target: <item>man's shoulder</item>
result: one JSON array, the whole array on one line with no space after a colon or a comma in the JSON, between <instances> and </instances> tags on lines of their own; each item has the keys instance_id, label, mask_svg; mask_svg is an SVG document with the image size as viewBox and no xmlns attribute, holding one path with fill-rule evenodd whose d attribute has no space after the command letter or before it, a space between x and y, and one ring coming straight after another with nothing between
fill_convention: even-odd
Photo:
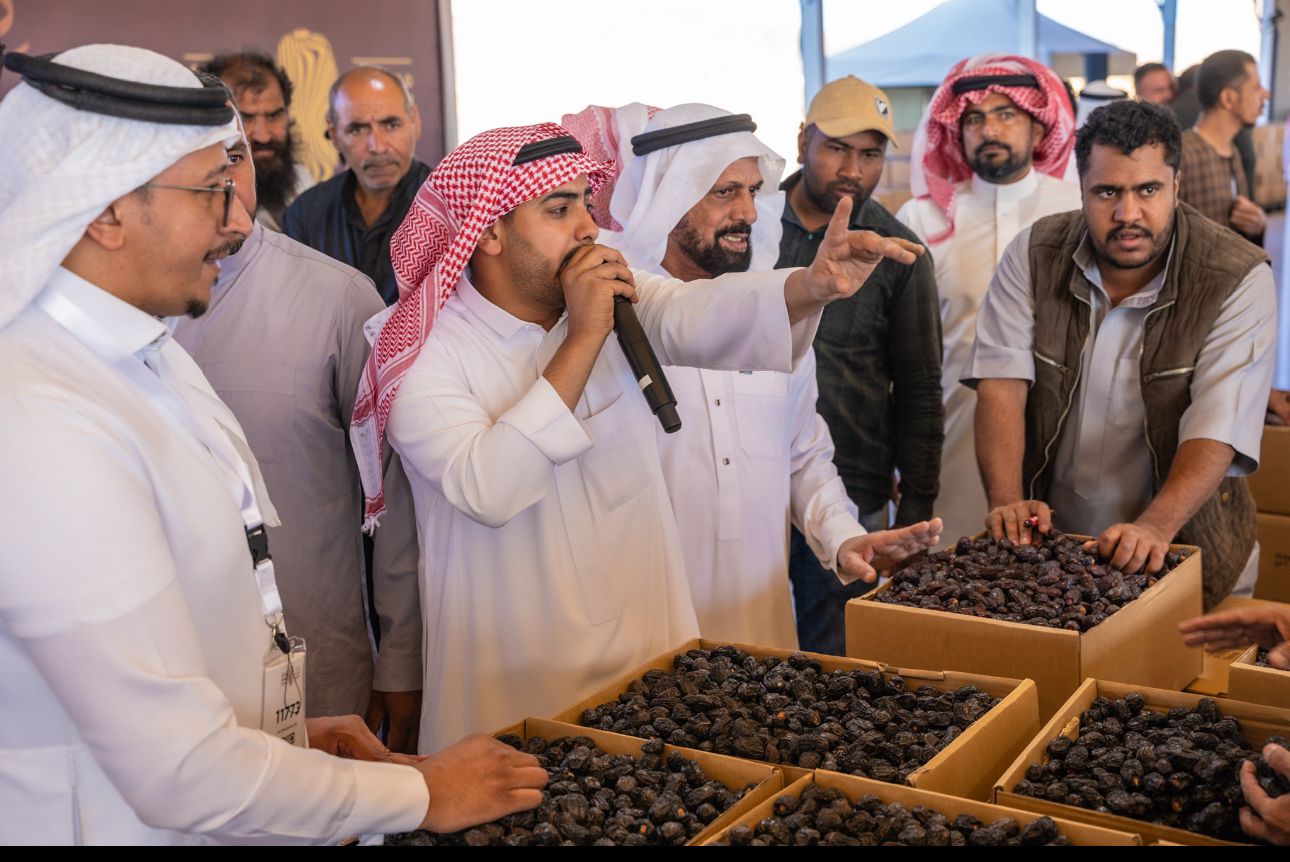
<instances>
[{"instance_id":1,"label":"man's shoulder","mask_svg":"<svg viewBox=\"0 0 1290 862\"><path fill-rule=\"evenodd\" d=\"M339 300L373 298L378 306L384 306L371 279L357 269L284 234L264 230L262 256L256 263L260 266L272 269L294 283L305 286L313 295Z\"/></svg>"},{"instance_id":2,"label":"man's shoulder","mask_svg":"<svg viewBox=\"0 0 1290 862\"><path fill-rule=\"evenodd\" d=\"M290 218L298 217L308 219L316 216L338 203L348 175L347 169L337 173L330 178L302 191L284 213L284 222Z\"/></svg>"}]
</instances>

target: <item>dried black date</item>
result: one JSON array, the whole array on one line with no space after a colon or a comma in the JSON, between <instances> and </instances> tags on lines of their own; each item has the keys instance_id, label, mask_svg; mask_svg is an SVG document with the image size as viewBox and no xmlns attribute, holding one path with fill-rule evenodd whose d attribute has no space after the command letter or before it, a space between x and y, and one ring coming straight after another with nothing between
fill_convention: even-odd
<instances>
[{"instance_id":1,"label":"dried black date","mask_svg":"<svg viewBox=\"0 0 1290 862\"><path fill-rule=\"evenodd\" d=\"M579 721L585 726L726 754L814 769L820 768L898 783L928 761L999 701L973 685L947 692L925 686L911 692L901 676L886 677L875 671L825 671L819 662L803 654L760 659L729 645L710 650L693 650L675 657L672 672L649 670L615 700L584 711ZM669 732L661 732L658 713L676 726Z\"/></svg>"},{"instance_id":2,"label":"dried black date","mask_svg":"<svg viewBox=\"0 0 1290 862\"><path fill-rule=\"evenodd\" d=\"M961 538L952 550L930 554L894 574L889 587L873 596L874 601L1083 632L1088 631L1137 597L1185 559L1181 554L1167 553L1164 571L1155 575L1127 574L1099 561L1095 554L1084 550L1081 542L1054 530L1036 545L1018 546L1007 540Z\"/></svg>"},{"instance_id":3,"label":"dried black date","mask_svg":"<svg viewBox=\"0 0 1290 862\"><path fill-rule=\"evenodd\" d=\"M1163 712L1147 709L1142 695L1133 693L1120 700L1099 698L1081 714L1078 739L1059 737L1045 745L1046 763L1031 764L1013 791L1018 794L1116 814L1235 841L1250 841L1239 826L1239 809L1245 804L1240 787L1240 771L1245 760L1254 762L1259 783L1271 797L1290 791L1290 782L1269 766L1262 756L1245 745L1238 720L1223 717L1214 701L1202 698L1195 708L1176 708ZM1060 793L1043 778L1053 772L1061 774L1069 788L1079 788L1077 793ZM1268 741L1286 747L1285 740L1275 736Z\"/></svg>"},{"instance_id":4,"label":"dried black date","mask_svg":"<svg viewBox=\"0 0 1290 862\"><path fill-rule=\"evenodd\" d=\"M753 827L737 826L727 834L728 844L738 846L877 846L1064 846L1071 842L1060 833L1051 817L1039 817L1023 828L1009 817L989 824L967 815L961 815L951 821L943 814L922 806L908 809L897 803L883 803L877 796L867 795L852 802L841 791L812 784L805 789L800 797L784 796L775 801L775 811L793 809L797 818L808 812L797 829L790 829L787 817L778 816L761 820Z\"/></svg>"},{"instance_id":5,"label":"dried black date","mask_svg":"<svg viewBox=\"0 0 1290 862\"><path fill-rule=\"evenodd\" d=\"M707 777L699 765L674 751L663 757L663 743L655 739L645 743L641 757L609 754L599 749L589 737L548 740L535 736L526 742L512 735L501 741L535 755L547 770L550 779L539 807L466 831L443 835L424 831L387 836L386 845L453 846L543 846L684 845L742 797L748 788L735 791Z\"/></svg>"}]
</instances>

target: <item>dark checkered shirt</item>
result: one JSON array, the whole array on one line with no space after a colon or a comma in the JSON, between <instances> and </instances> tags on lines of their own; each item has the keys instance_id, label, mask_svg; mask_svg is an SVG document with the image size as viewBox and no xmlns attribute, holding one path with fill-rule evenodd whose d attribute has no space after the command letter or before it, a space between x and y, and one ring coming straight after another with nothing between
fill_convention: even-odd
<instances>
[{"instance_id":1,"label":"dark checkered shirt","mask_svg":"<svg viewBox=\"0 0 1290 862\"><path fill-rule=\"evenodd\" d=\"M1230 212L1237 195L1250 196L1244 167L1239 151L1234 148L1230 157L1220 156L1193 128L1182 132L1181 180L1180 199L1215 222L1235 230L1230 219Z\"/></svg>"}]
</instances>

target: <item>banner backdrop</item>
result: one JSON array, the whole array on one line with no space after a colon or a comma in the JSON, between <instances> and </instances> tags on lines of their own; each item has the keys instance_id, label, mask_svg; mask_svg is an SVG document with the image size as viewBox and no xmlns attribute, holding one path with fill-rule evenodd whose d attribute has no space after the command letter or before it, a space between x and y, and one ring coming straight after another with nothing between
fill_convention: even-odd
<instances>
[{"instance_id":1,"label":"banner backdrop","mask_svg":"<svg viewBox=\"0 0 1290 862\"><path fill-rule=\"evenodd\" d=\"M193 67L221 52L252 48L274 56L293 82L294 92L290 113L300 145L299 158L318 181L331 176L339 166L336 150L324 137L328 89L340 71L362 64L378 64L401 76L413 92L422 119L422 133L416 156L433 167L442 157L444 134L439 14L439 0L382 0L378 3L356 3L351 0L226 0L216 3L193 0L113 0L104 3L81 0L0 0L0 39L10 50L42 55L89 43L129 44L154 50ZM18 77L6 71L0 78L0 98L19 81Z\"/></svg>"}]
</instances>

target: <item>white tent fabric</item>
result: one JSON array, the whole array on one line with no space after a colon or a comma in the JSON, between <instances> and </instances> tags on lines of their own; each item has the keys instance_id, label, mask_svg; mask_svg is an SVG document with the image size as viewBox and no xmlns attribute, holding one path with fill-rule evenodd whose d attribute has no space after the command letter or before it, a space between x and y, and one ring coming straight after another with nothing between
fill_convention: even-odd
<instances>
[{"instance_id":1,"label":"white tent fabric","mask_svg":"<svg viewBox=\"0 0 1290 862\"><path fill-rule=\"evenodd\" d=\"M951 67L970 53L961 46L970 46L973 54L992 52L1015 53L1018 45L1018 23L1013 0L950 0L906 25L880 37L827 58L827 80L850 74L882 88L907 87L934 87L939 85ZM1052 67L1052 54L1079 53L1103 53L1133 57L1132 53L1065 26L1046 16L1039 15L1038 60Z\"/></svg>"}]
</instances>

